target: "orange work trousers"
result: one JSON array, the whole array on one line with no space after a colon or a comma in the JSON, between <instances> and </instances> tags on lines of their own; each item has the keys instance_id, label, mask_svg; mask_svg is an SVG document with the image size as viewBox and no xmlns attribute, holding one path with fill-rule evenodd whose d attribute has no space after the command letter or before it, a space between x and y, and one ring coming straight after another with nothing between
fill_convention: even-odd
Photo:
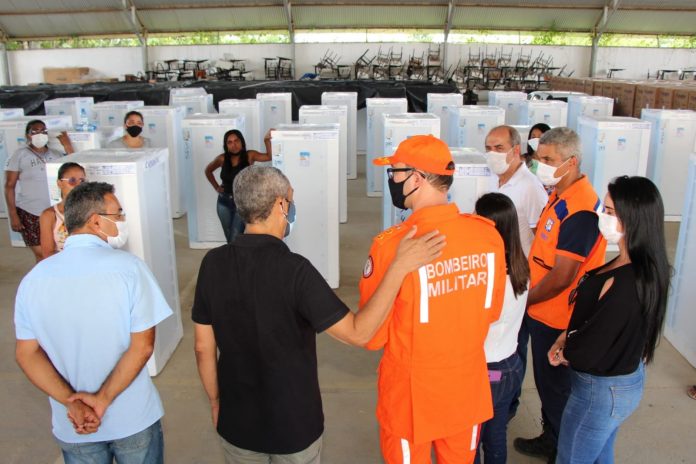
<instances>
[{"instance_id":1,"label":"orange work trousers","mask_svg":"<svg viewBox=\"0 0 696 464\"><path fill-rule=\"evenodd\" d=\"M415 445L407 440L391 435L380 427L380 439L382 454L386 464L431 464L431 447L434 446L437 464L470 464L474 462L480 436L480 425L475 425L470 429L456 435Z\"/></svg>"}]
</instances>

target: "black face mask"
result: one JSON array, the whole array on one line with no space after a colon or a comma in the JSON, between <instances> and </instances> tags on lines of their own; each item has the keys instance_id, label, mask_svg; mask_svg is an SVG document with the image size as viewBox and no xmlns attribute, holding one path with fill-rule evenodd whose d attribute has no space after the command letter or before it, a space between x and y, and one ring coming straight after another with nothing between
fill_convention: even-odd
<instances>
[{"instance_id":1,"label":"black face mask","mask_svg":"<svg viewBox=\"0 0 696 464\"><path fill-rule=\"evenodd\" d=\"M139 136L140 135L142 131L142 127L141 127L137 125L132 125L134 126L130 126L126 127L126 130L129 135L134 138Z\"/></svg>"},{"instance_id":2,"label":"black face mask","mask_svg":"<svg viewBox=\"0 0 696 464\"><path fill-rule=\"evenodd\" d=\"M409 176L401 182L396 182L392 179L388 179L388 183L393 205L397 208L404 210L408 209L405 204L406 198L415 192L419 188L417 187L407 194L403 194L403 189L405 182L411 177Z\"/></svg>"}]
</instances>

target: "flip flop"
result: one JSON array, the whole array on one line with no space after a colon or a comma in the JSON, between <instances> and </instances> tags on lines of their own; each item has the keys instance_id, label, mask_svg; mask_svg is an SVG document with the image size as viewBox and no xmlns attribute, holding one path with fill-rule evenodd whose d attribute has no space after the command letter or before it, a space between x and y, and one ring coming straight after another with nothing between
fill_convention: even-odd
<instances>
[{"instance_id":1,"label":"flip flop","mask_svg":"<svg viewBox=\"0 0 696 464\"><path fill-rule=\"evenodd\" d=\"M687 390L687 395L692 399L696 400L696 385L691 385Z\"/></svg>"}]
</instances>

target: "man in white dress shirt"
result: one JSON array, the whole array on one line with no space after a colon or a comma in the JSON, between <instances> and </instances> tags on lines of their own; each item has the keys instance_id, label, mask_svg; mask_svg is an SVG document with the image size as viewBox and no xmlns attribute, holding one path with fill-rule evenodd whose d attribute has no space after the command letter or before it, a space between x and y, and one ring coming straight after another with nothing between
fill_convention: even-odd
<instances>
[{"instance_id":1,"label":"man in white dress shirt","mask_svg":"<svg viewBox=\"0 0 696 464\"><path fill-rule=\"evenodd\" d=\"M488 134L485 141L486 156L489 167L498 178L497 191L507 196L513 201L518 214L521 238L524 254L528 255L534 236L536 226L541 213L548 200L548 196L537 176L530 172L521 155L521 137L515 128L503 125L493 128Z\"/></svg>"},{"instance_id":2,"label":"man in white dress shirt","mask_svg":"<svg viewBox=\"0 0 696 464\"><path fill-rule=\"evenodd\" d=\"M486 138L485 143L486 156L488 165L494 174L498 177L497 192L508 196L512 201L517 211L523 253L528 256L534 237L538 220L548 200L548 195L537 176L529 171L521 154L521 138L517 130L510 126L502 125L491 129ZM529 337L528 329L523 321L518 334L517 353L523 365L523 378L526 370L527 348ZM515 416L521 393L521 387L516 393L511 405L509 419Z\"/></svg>"}]
</instances>

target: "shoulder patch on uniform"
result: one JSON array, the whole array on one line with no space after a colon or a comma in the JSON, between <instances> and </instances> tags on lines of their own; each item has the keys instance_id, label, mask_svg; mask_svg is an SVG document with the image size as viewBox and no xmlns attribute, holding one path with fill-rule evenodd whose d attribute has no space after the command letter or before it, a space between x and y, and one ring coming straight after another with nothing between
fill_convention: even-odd
<instances>
[{"instance_id":1,"label":"shoulder patch on uniform","mask_svg":"<svg viewBox=\"0 0 696 464\"><path fill-rule=\"evenodd\" d=\"M363 276L364 278L368 278L372 275L374 268L373 259L371 255L370 254L367 259L364 266L363 272Z\"/></svg>"},{"instance_id":2,"label":"shoulder patch on uniform","mask_svg":"<svg viewBox=\"0 0 696 464\"><path fill-rule=\"evenodd\" d=\"M555 212L557 217L559 221L563 221L568 215L569 211L565 200L560 200L554 207Z\"/></svg>"}]
</instances>

